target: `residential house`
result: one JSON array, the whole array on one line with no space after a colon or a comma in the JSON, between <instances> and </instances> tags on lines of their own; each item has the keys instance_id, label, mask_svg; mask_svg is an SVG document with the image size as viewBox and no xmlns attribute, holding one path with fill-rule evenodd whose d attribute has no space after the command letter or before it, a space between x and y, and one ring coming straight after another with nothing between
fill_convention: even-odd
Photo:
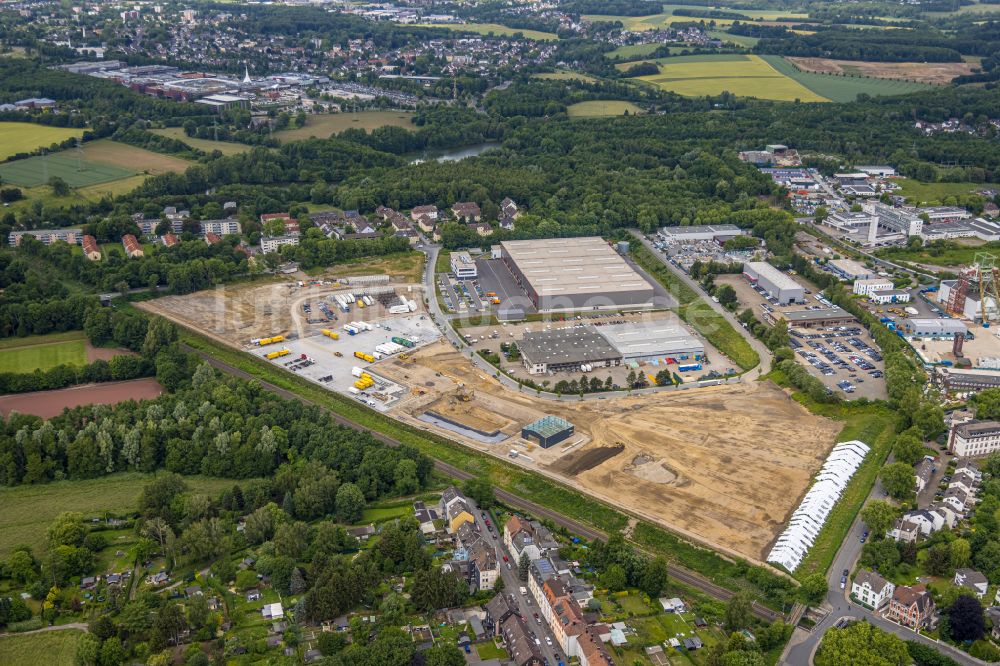
<instances>
[{"instance_id":1,"label":"residential house","mask_svg":"<svg viewBox=\"0 0 1000 666\"><path fill-rule=\"evenodd\" d=\"M282 605L279 601L275 603L265 604L261 610L263 618L268 619L279 619L284 617L284 613Z\"/></svg>"},{"instance_id":2,"label":"residential house","mask_svg":"<svg viewBox=\"0 0 1000 666\"><path fill-rule=\"evenodd\" d=\"M1000 641L1000 606L992 606L986 609L986 613L992 624L991 636L996 641Z\"/></svg>"},{"instance_id":3,"label":"residential house","mask_svg":"<svg viewBox=\"0 0 1000 666\"><path fill-rule=\"evenodd\" d=\"M945 492L941 500L942 503L949 504L955 508L955 510L964 516L965 512L974 502L976 498L957 487L953 488L948 488Z\"/></svg>"},{"instance_id":4,"label":"residential house","mask_svg":"<svg viewBox=\"0 0 1000 666\"><path fill-rule=\"evenodd\" d=\"M900 624L914 629L933 625L935 621L935 607L930 595L922 584L914 586L898 586L894 590L885 614L887 618Z\"/></svg>"},{"instance_id":5,"label":"residential house","mask_svg":"<svg viewBox=\"0 0 1000 666\"><path fill-rule=\"evenodd\" d=\"M441 513L445 516L447 523L447 528L449 533L455 533L463 523L474 523L475 521L470 504L465 496L456 487L452 486L445 490L442 494L440 502Z\"/></svg>"},{"instance_id":6,"label":"residential house","mask_svg":"<svg viewBox=\"0 0 1000 666\"><path fill-rule=\"evenodd\" d=\"M454 204L451 209L453 216L458 220L472 223L481 221L481 211L479 205L473 202L460 202Z\"/></svg>"},{"instance_id":7,"label":"residential house","mask_svg":"<svg viewBox=\"0 0 1000 666\"><path fill-rule=\"evenodd\" d=\"M151 575L147 578L147 582L151 585L156 586L161 586L166 584L171 580L166 572L160 572Z\"/></svg>"},{"instance_id":8,"label":"residential house","mask_svg":"<svg viewBox=\"0 0 1000 666\"><path fill-rule=\"evenodd\" d=\"M978 571L966 568L956 570L953 582L955 586L968 588L973 591L978 599L983 599L989 587L989 582L985 575Z\"/></svg>"},{"instance_id":9,"label":"residential house","mask_svg":"<svg viewBox=\"0 0 1000 666\"><path fill-rule=\"evenodd\" d=\"M488 602L482 606L486 614L483 623L488 634L496 634L500 633L502 624L510 616L519 614L518 606L512 595L501 592L495 596Z\"/></svg>"},{"instance_id":10,"label":"residential house","mask_svg":"<svg viewBox=\"0 0 1000 666\"><path fill-rule=\"evenodd\" d=\"M668 598L664 597L659 599L659 602L664 611L670 613L677 613L684 612L686 608L683 601L679 598Z\"/></svg>"},{"instance_id":11,"label":"residential house","mask_svg":"<svg viewBox=\"0 0 1000 666\"><path fill-rule=\"evenodd\" d=\"M921 493L932 479L934 471L934 464L930 461L924 458L915 468L915 474L916 492Z\"/></svg>"},{"instance_id":12,"label":"residential house","mask_svg":"<svg viewBox=\"0 0 1000 666\"><path fill-rule=\"evenodd\" d=\"M974 496L979 486L979 480L967 468L954 473L951 480L948 484L948 489L956 488L961 490L969 496Z\"/></svg>"},{"instance_id":13,"label":"residential house","mask_svg":"<svg viewBox=\"0 0 1000 666\"><path fill-rule=\"evenodd\" d=\"M498 220L498 224L501 229L507 231L514 231L515 225L514 218L502 216Z\"/></svg>"},{"instance_id":14,"label":"residential house","mask_svg":"<svg viewBox=\"0 0 1000 666\"><path fill-rule=\"evenodd\" d=\"M920 526L920 531L923 536L929 536L930 534L939 530L944 526L944 518L937 513L926 510L917 509L906 513L901 517Z\"/></svg>"},{"instance_id":15,"label":"residential house","mask_svg":"<svg viewBox=\"0 0 1000 666\"><path fill-rule=\"evenodd\" d=\"M205 235L205 242L209 245L214 245L220 242L221 238L216 234L212 232L207 232Z\"/></svg>"},{"instance_id":16,"label":"residential house","mask_svg":"<svg viewBox=\"0 0 1000 666\"><path fill-rule=\"evenodd\" d=\"M928 506L928 511L942 517L944 521L944 525L952 530L958 522L963 518L963 514L955 509L952 504L937 501Z\"/></svg>"},{"instance_id":17,"label":"residential house","mask_svg":"<svg viewBox=\"0 0 1000 666\"><path fill-rule=\"evenodd\" d=\"M143 257L144 253L142 246L133 234L125 234L122 238L122 243L127 257L134 258Z\"/></svg>"},{"instance_id":18,"label":"residential house","mask_svg":"<svg viewBox=\"0 0 1000 666\"><path fill-rule=\"evenodd\" d=\"M887 536L895 540L910 543L914 542L918 539L922 532L919 524L915 522L901 517L896 520L892 528L887 532Z\"/></svg>"},{"instance_id":19,"label":"residential house","mask_svg":"<svg viewBox=\"0 0 1000 666\"><path fill-rule=\"evenodd\" d=\"M263 236L260 241L260 248L263 255L277 251L282 246L288 245L295 246L299 245L299 237L287 235L285 236Z\"/></svg>"},{"instance_id":20,"label":"residential house","mask_svg":"<svg viewBox=\"0 0 1000 666\"><path fill-rule=\"evenodd\" d=\"M415 222L419 222L421 218L425 218L431 222L436 222L439 218L439 211L435 205L421 205L413 208L410 213L411 219Z\"/></svg>"},{"instance_id":21,"label":"residential house","mask_svg":"<svg viewBox=\"0 0 1000 666\"><path fill-rule=\"evenodd\" d=\"M894 584L886 580L877 573L872 571L863 570L856 575L852 583L851 595L863 604L877 611L881 609L891 599L895 588Z\"/></svg>"},{"instance_id":22,"label":"residential house","mask_svg":"<svg viewBox=\"0 0 1000 666\"><path fill-rule=\"evenodd\" d=\"M169 248L175 246L179 244L179 240L177 236L172 233L167 233L162 236L162 242L164 246Z\"/></svg>"},{"instance_id":23,"label":"residential house","mask_svg":"<svg viewBox=\"0 0 1000 666\"><path fill-rule=\"evenodd\" d=\"M496 556L496 551L492 545L485 543L482 539L478 539L472 545L469 552L470 572L470 583L475 591L493 589L500 574L499 562Z\"/></svg>"},{"instance_id":24,"label":"residential house","mask_svg":"<svg viewBox=\"0 0 1000 666\"><path fill-rule=\"evenodd\" d=\"M376 528L372 525L350 528L346 530L348 534L362 541L365 541L376 534Z\"/></svg>"},{"instance_id":25,"label":"residential house","mask_svg":"<svg viewBox=\"0 0 1000 666\"><path fill-rule=\"evenodd\" d=\"M510 658L510 662L516 666L543 666L544 662L538 647L530 635L524 621L517 615L510 615L501 625L500 633Z\"/></svg>"},{"instance_id":26,"label":"residential house","mask_svg":"<svg viewBox=\"0 0 1000 666\"><path fill-rule=\"evenodd\" d=\"M427 233L431 233L435 230L436 224L430 217L425 215L419 217L416 221L418 227L422 232Z\"/></svg>"},{"instance_id":27,"label":"residential house","mask_svg":"<svg viewBox=\"0 0 1000 666\"><path fill-rule=\"evenodd\" d=\"M521 554L527 554L529 561L538 560L542 555L535 543L535 531L530 522L514 514L505 524L503 530L503 543L513 556L515 562L520 562Z\"/></svg>"},{"instance_id":28,"label":"residential house","mask_svg":"<svg viewBox=\"0 0 1000 666\"><path fill-rule=\"evenodd\" d=\"M482 222L477 223L471 223L467 225L467 227L481 237L487 237L493 235L493 230L489 223Z\"/></svg>"},{"instance_id":29,"label":"residential house","mask_svg":"<svg viewBox=\"0 0 1000 666\"><path fill-rule=\"evenodd\" d=\"M415 518L417 519L421 532L426 535L432 534L437 531L434 521L439 519L439 514L435 508L427 508L422 501L415 501L413 505Z\"/></svg>"},{"instance_id":30,"label":"residential house","mask_svg":"<svg viewBox=\"0 0 1000 666\"><path fill-rule=\"evenodd\" d=\"M500 217L510 218L512 220L516 220L520 215L520 211L516 203L511 198L507 197L502 200L500 207Z\"/></svg>"},{"instance_id":31,"label":"residential house","mask_svg":"<svg viewBox=\"0 0 1000 666\"><path fill-rule=\"evenodd\" d=\"M102 254L94 237L89 235L84 235L82 238L82 247L84 255L88 260L97 261L102 258Z\"/></svg>"}]
</instances>

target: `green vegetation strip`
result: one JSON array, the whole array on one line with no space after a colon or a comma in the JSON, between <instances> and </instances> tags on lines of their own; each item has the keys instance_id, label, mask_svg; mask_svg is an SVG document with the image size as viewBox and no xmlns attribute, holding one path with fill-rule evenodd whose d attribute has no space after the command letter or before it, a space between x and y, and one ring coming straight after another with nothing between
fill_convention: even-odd
<instances>
[{"instance_id":1,"label":"green vegetation strip","mask_svg":"<svg viewBox=\"0 0 1000 666\"><path fill-rule=\"evenodd\" d=\"M760 364L760 357L747 341L725 318L710 307L695 290L690 287L667 266L642 245L638 243L631 243L630 253L637 263L652 276L678 300L678 315L707 339L711 344L728 357L742 369L748 370Z\"/></svg>"},{"instance_id":2,"label":"green vegetation strip","mask_svg":"<svg viewBox=\"0 0 1000 666\"><path fill-rule=\"evenodd\" d=\"M344 396L324 389L300 377L283 371L262 360L208 339L188 329L182 329L181 340L190 347L328 409L364 427L416 448L435 459L488 479L493 485L609 534L621 531L627 525L628 517L610 506L540 475L522 469L497 458L475 452L459 444L407 425L374 411ZM641 546L705 577L720 586L748 588L747 580L739 580L739 573L746 570L746 563L729 561L713 551L687 543L664 529L650 525L643 525Z\"/></svg>"},{"instance_id":3,"label":"green vegetation strip","mask_svg":"<svg viewBox=\"0 0 1000 666\"><path fill-rule=\"evenodd\" d=\"M826 573L841 545L848 536L851 525L865 502L892 448L900 418L892 409L882 404L861 405L849 403L827 404L816 403L800 392L796 392L792 397L815 414L844 421L845 425L838 436L837 442L859 440L870 446L871 450L862 465L852 478L847 488L829 515L814 544L794 574L800 582L813 573ZM781 385L788 385L780 371L773 371L765 377Z\"/></svg>"}]
</instances>

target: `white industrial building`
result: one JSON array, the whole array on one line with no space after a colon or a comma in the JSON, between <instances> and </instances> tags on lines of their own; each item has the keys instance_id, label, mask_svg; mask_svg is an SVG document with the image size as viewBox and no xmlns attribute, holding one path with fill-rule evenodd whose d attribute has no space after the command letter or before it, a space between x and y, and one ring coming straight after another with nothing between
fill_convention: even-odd
<instances>
[{"instance_id":1,"label":"white industrial building","mask_svg":"<svg viewBox=\"0 0 1000 666\"><path fill-rule=\"evenodd\" d=\"M728 224L720 225L702 225L671 227L663 227L658 234L667 242L683 243L710 240L724 241L737 236L747 233L735 225Z\"/></svg>"},{"instance_id":2,"label":"white industrial building","mask_svg":"<svg viewBox=\"0 0 1000 666\"><path fill-rule=\"evenodd\" d=\"M968 287L962 305L962 311L955 313L971 321L980 321L983 315L981 299L978 289ZM944 280L940 282L937 298L938 302L943 306L948 303L952 292L958 285L958 280ZM987 315L995 315L998 304L994 302L994 298L987 293L986 297L987 309Z\"/></svg>"},{"instance_id":3,"label":"white industrial building","mask_svg":"<svg viewBox=\"0 0 1000 666\"><path fill-rule=\"evenodd\" d=\"M948 448L951 453L959 457L981 456L1000 450L1000 421L970 421L954 427L949 438Z\"/></svg>"},{"instance_id":4,"label":"white industrial building","mask_svg":"<svg viewBox=\"0 0 1000 666\"><path fill-rule=\"evenodd\" d=\"M948 318L912 318L905 320L903 326L904 333L908 337L913 337L937 339L952 339L957 335L968 335L968 329L960 320Z\"/></svg>"},{"instance_id":5,"label":"white industrial building","mask_svg":"<svg viewBox=\"0 0 1000 666\"><path fill-rule=\"evenodd\" d=\"M774 299L781 305L804 302L805 298L804 288L788 275L765 262L746 262L743 268L743 275L750 283L760 288L770 297Z\"/></svg>"},{"instance_id":6,"label":"white industrial building","mask_svg":"<svg viewBox=\"0 0 1000 666\"><path fill-rule=\"evenodd\" d=\"M872 279L876 277L877 273L875 269L871 269L856 261L851 259L836 259L828 262L827 267L844 280L851 281L857 280Z\"/></svg>"},{"instance_id":7,"label":"white industrial building","mask_svg":"<svg viewBox=\"0 0 1000 666\"><path fill-rule=\"evenodd\" d=\"M628 323L599 326L595 329L608 340L612 346L620 352L625 362L662 362L670 357L676 361L702 360L705 352L703 343L684 327L677 322L663 321Z\"/></svg>"},{"instance_id":8,"label":"white industrial building","mask_svg":"<svg viewBox=\"0 0 1000 666\"><path fill-rule=\"evenodd\" d=\"M902 234L908 237L921 235L923 221L919 215L911 209L898 208L877 202L870 204L865 204L864 210L877 216L879 226L888 231Z\"/></svg>"},{"instance_id":9,"label":"white industrial building","mask_svg":"<svg viewBox=\"0 0 1000 666\"><path fill-rule=\"evenodd\" d=\"M793 573L815 541L828 516L846 488L850 479L860 466L870 449L868 445L858 440L853 440L836 444L819 472L814 483L790 518L788 527L779 537L767 558L768 562L781 565Z\"/></svg>"},{"instance_id":10,"label":"white industrial building","mask_svg":"<svg viewBox=\"0 0 1000 666\"><path fill-rule=\"evenodd\" d=\"M911 300L911 295L908 291L900 289L889 289L885 290L874 291L867 296L873 303L881 305L897 303L907 303Z\"/></svg>"},{"instance_id":11,"label":"white industrial building","mask_svg":"<svg viewBox=\"0 0 1000 666\"><path fill-rule=\"evenodd\" d=\"M891 290L893 287L893 282L888 279L877 278L879 279L873 279L855 280L853 287L853 293L862 296L869 296L873 293L879 291Z\"/></svg>"},{"instance_id":12,"label":"white industrial building","mask_svg":"<svg viewBox=\"0 0 1000 666\"><path fill-rule=\"evenodd\" d=\"M451 271L457 279L463 280L468 279L476 279L478 275L477 265L468 252L452 252L450 255L450 261Z\"/></svg>"},{"instance_id":13,"label":"white industrial building","mask_svg":"<svg viewBox=\"0 0 1000 666\"><path fill-rule=\"evenodd\" d=\"M872 213L858 212L836 212L827 216L824 223L832 227L848 232L864 229L865 231L873 224L878 224L878 217Z\"/></svg>"}]
</instances>

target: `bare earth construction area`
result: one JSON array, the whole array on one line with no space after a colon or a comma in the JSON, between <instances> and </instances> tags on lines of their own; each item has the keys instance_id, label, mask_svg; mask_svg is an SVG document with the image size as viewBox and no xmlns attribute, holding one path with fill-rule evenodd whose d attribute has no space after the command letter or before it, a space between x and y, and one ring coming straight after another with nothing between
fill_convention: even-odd
<instances>
[{"instance_id":1,"label":"bare earth construction area","mask_svg":"<svg viewBox=\"0 0 1000 666\"><path fill-rule=\"evenodd\" d=\"M895 79L902 79L937 85L945 85L957 76L969 74L974 66L972 63L964 62L931 63L905 62L901 63L835 60L815 57L785 57L803 71L840 75L858 75L876 78Z\"/></svg>"}]
</instances>

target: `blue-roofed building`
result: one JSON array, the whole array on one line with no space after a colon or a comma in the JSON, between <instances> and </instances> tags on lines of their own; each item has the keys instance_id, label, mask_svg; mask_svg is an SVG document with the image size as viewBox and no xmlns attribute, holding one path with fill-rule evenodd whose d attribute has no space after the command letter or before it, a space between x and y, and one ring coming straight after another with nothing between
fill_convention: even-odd
<instances>
[{"instance_id":1,"label":"blue-roofed building","mask_svg":"<svg viewBox=\"0 0 1000 666\"><path fill-rule=\"evenodd\" d=\"M520 436L525 439L535 438L541 447L548 448L570 437L574 432L573 424L559 417L551 415L547 415L523 427Z\"/></svg>"}]
</instances>

